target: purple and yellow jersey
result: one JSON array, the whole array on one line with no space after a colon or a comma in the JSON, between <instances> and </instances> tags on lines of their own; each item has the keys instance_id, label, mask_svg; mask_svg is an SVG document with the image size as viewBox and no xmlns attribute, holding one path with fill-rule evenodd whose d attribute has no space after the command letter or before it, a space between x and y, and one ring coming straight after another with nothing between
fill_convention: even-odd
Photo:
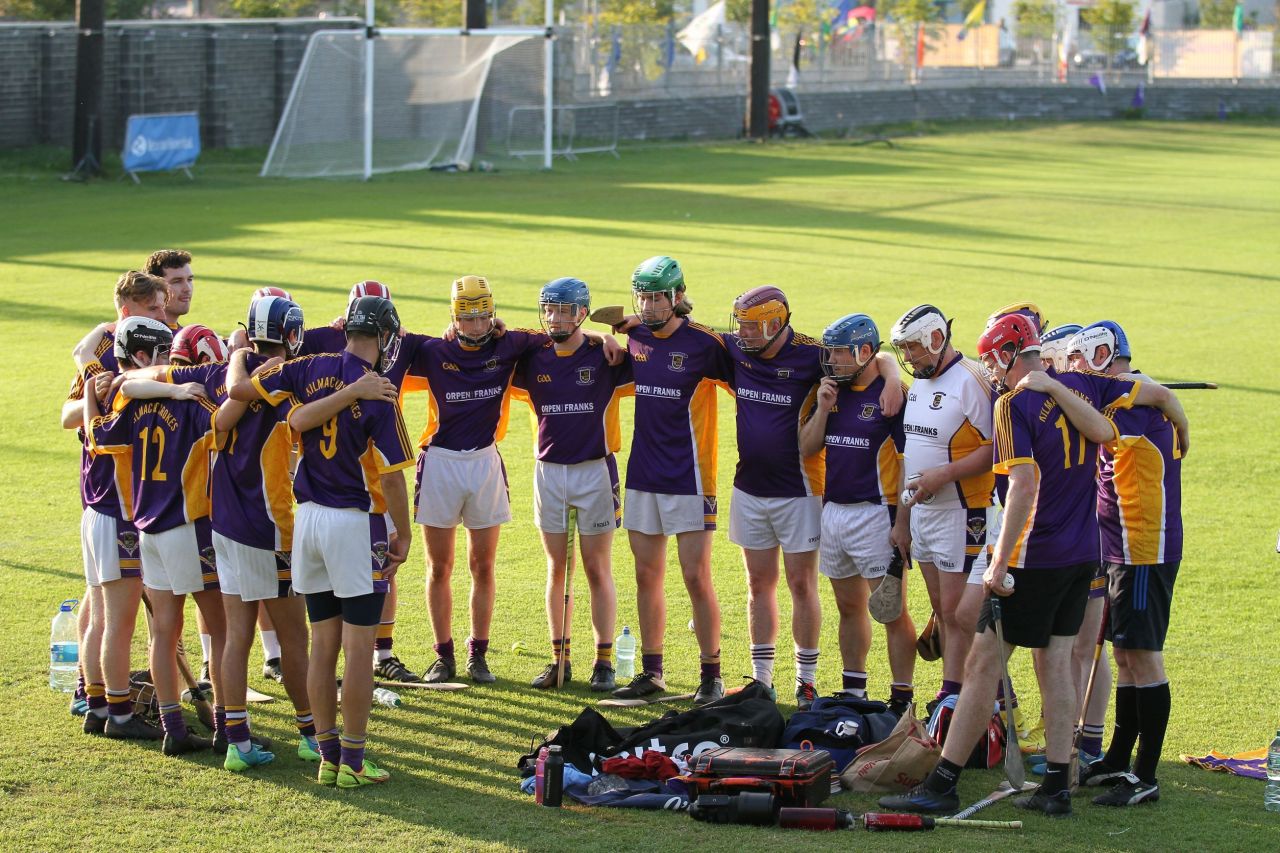
<instances>
[{"instance_id":1,"label":"purple and yellow jersey","mask_svg":"<svg viewBox=\"0 0 1280 853\"><path fill-rule=\"evenodd\" d=\"M412 466L412 448L398 405L381 400L357 400L319 427L300 434L301 456L292 487L298 503L312 502L332 508L352 508L379 515L387 511L380 476ZM288 403L284 417L296 407L327 397L372 370L370 364L348 352L295 358L253 376L252 384L267 401L276 407Z\"/></svg>"},{"instance_id":2,"label":"purple and yellow jersey","mask_svg":"<svg viewBox=\"0 0 1280 853\"><path fill-rule=\"evenodd\" d=\"M132 490L129 459L113 454L96 454L91 452L88 432L82 429L78 432L82 440L80 485L82 505L119 520L132 519ZM105 332L95 348L94 359L74 378L67 401L83 401L86 382L100 373L118 373L118 364L114 355L114 338L112 332Z\"/></svg>"},{"instance_id":3,"label":"purple and yellow jersey","mask_svg":"<svg viewBox=\"0 0 1280 853\"><path fill-rule=\"evenodd\" d=\"M786 341L775 355L769 358L742 350L737 334L722 335L733 366L732 388L735 396L738 458L734 487L752 496L785 498L822 495L824 479L824 452L805 459L799 452L798 427L803 411L813 406L816 384L821 377L822 346L818 341L788 328Z\"/></svg>"},{"instance_id":4,"label":"purple and yellow jersey","mask_svg":"<svg viewBox=\"0 0 1280 853\"><path fill-rule=\"evenodd\" d=\"M298 356L341 353L346 347L346 340L345 331L330 325L304 329L302 345L299 350Z\"/></svg>"},{"instance_id":5,"label":"purple and yellow jersey","mask_svg":"<svg viewBox=\"0 0 1280 853\"><path fill-rule=\"evenodd\" d=\"M995 427L994 471L1003 475L1019 464L1031 465L1035 474L1035 496L1024 527L1019 531L1008 564L1016 568L1055 568L1099 560L1096 482L1099 447L1080 434L1050 395L1028 390L1016 390L997 399L994 415ZM1138 383L1091 372L1055 373L1051 368L1048 373L1099 410L1131 407Z\"/></svg>"},{"instance_id":6,"label":"purple and yellow jersey","mask_svg":"<svg viewBox=\"0 0 1280 853\"><path fill-rule=\"evenodd\" d=\"M602 342L587 337L575 351L566 353L557 352L554 341L549 340L521 357L513 376L514 396L529 403L536 422L538 460L568 465L601 458L620 450L619 400L634 393L630 359L615 367L606 362Z\"/></svg>"},{"instance_id":7,"label":"purple and yellow jersey","mask_svg":"<svg viewBox=\"0 0 1280 853\"><path fill-rule=\"evenodd\" d=\"M649 493L714 496L716 488L717 420L715 385L728 389L734 373L728 350L719 333L688 319L667 336L659 336L643 325L630 330L628 345L635 384L634 430L625 487Z\"/></svg>"},{"instance_id":8,"label":"purple and yellow jersey","mask_svg":"<svg viewBox=\"0 0 1280 853\"><path fill-rule=\"evenodd\" d=\"M291 551L293 519L293 501L290 471L290 452L295 439L286 423L287 410L256 400L249 403L244 414L230 433L218 434L210 480L212 530L229 539L254 548L277 551ZM176 366L169 369L165 379L173 383L201 382L211 399L220 405L227 399L225 362L195 366ZM266 361L265 357L251 353L246 361L251 372Z\"/></svg>"},{"instance_id":9,"label":"purple and yellow jersey","mask_svg":"<svg viewBox=\"0 0 1280 853\"><path fill-rule=\"evenodd\" d=\"M1181 510L1181 475L1182 451L1172 425L1158 409L1145 406L1107 411L1116 425L1118 437L1114 450L1103 447L1100 462L1097 508L1103 560L1131 565L1148 565L1180 561L1182 557L1183 533Z\"/></svg>"},{"instance_id":10,"label":"purple and yellow jersey","mask_svg":"<svg viewBox=\"0 0 1280 853\"><path fill-rule=\"evenodd\" d=\"M405 333L400 337L393 361L381 373L393 383L403 396L405 389L404 385L408 370L419 348L424 342L431 340L430 336L413 333ZM345 331L327 326L305 330L303 342L299 355L308 355L343 352L346 347Z\"/></svg>"},{"instance_id":11,"label":"purple and yellow jersey","mask_svg":"<svg viewBox=\"0 0 1280 853\"><path fill-rule=\"evenodd\" d=\"M419 447L437 446L456 451L468 451L487 447L505 436L508 421L512 376L520 358L550 340L547 335L529 330L510 329L477 348L465 345L460 341L428 338L420 342L408 366L401 392L427 391L429 398L426 425L419 441Z\"/></svg>"},{"instance_id":12,"label":"purple and yellow jersey","mask_svg":"<svg viewBox=\"0 0 1280 853\"><path fill-rule=\"evenodd\" d=\"M218 407L207 399L184 401L163 399L135 400L123 398L110 414L95 418L87 430L92 452L117 455L129 461L134 523L141 532L158 533L207 517L209 513L209 464L214 445L213 417Z\"/></svg>"},{"instance_id":13,"label":"purple and yellow jersey","mask_svg":"<svg viewBox=\"0 0 1280 853\"><path fill-rule=\"evenodd\" d=\"M880 397L885 385L885 378L878 376L866 386L841 385L826 424L825 446L827 479L824 501L845 504L863 502L897 506L900 480L901 458L905 441L902 412L887 418L880 407Z\"/></svg>"},{"instance_id":14,"label":"purple and yellow jersey","mask_svg":"<svg viewBox=\"0 0 1280 853\"><path fill-rule=\"evenodd\" d=\"M981 365L957 353L936 376L926 379L916 379L909 389L904 410L904 428L906 439L903 464L907 477L966 457L981 447L991 444L993 390ZM992 505L994 478L989 470L980 474L944 485L936 494L930 505L937 508L950 507L980 508Z\"/></svg>"}]
</instances>

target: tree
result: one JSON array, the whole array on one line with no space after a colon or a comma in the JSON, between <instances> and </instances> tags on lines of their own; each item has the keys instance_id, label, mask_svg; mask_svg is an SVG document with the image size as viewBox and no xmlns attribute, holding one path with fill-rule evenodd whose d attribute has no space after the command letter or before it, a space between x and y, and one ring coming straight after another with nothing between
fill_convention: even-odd
<instances>
[{"instance_id":1,"label":"tree","mask_svg":"<svg viewBox=\"0 0 1280 853\"><path fill-rule=\"evenodd\" d=\"M922 30L925 41L925 50L928 50L928 38L937 36L937 28L929 26L941 19L941 9L930 0L889 0L885 11L890 21L890 26L900 45L900 60L906 68L914 68L915 63L917 34Z\"/></svg>"},{"instance_id":2,"label":"tree","mask_svg":"<svg viewBox=\"0 0 1280 853\"><path fill-rule=\"evenodd\" d=\"M1095 40L1101 40L1101 45L1106 57L1106 65L1110 70L1115 55L1124 44L1127 37L1134 29L1135 7L1129 0L1100 0L1094 7L1081 9L1081 18L1095 33Z\"/></svg>"},{"instance_id":3,"label":"tree","mask_svg":"<svg viewBox=\"0 0 1280 853\"><path fill-rule=\"evenodd\" d=\"M33 21L66 21L75 19L75 0L0 0L0 18ZM128 20L148 17L152 0L105 0L106 20Z\"/></svg>"},{"instance_id":4,"label":"tree","mask_svg":"<svg viewBox=\"0 0 1280 853\"><path fill-rule=\"evenodd\" d=\"M1051 0L1017 0L1014 6L1014 13L1019 36L1031 38L1049 38L1054 33L1056 24L1055 5Z\"/></svg>"},{"instance_id":5,"label":"tree","mask_svg":"<svg viewBox=\"0 0 1280 853\"><path fill-rule=\"evenodd\" d=\"M1203 29L1232 29L1236 0L1200 0L1199 4L1200 14L1200 24Z\"/></svg>"}]
</instances>

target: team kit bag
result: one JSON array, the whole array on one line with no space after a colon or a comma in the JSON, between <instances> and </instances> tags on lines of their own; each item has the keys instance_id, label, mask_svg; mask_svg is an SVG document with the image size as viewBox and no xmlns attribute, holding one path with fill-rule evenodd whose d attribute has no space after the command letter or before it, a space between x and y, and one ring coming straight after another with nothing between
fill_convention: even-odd
<instances>
[{"instance_id":1,"label":"team kit bag","mask_svg":"<svg viewBox=\"0 0 1280 853\"><path fill-rule=\"evenodd\" d=\"M735 794L747 791L771 793L780 806L813 807L830 795L834 763L830 753L824 750L765 749L727 747L703 752L691 761L686 779L693 799L705 794Z\"/></svg>"},{"instance_id":2,"label":"team kit bag","mask_svg":"<svg viewBox=\"0 0 1280 853\"><path fill-rule=\"evenodd\" d=\"M726 746L753 746L772 747L780 744L784 726L783 717L764 686L754 682L737 692L704 706L681 712L672 711L646 725L634 728L615 728L594 708L585 708L573 722L560 728L546 741L521 758L517 765L524 775L532 774L540 746L559 745L566 761L585 773L594 773L604 759L621 756L640 758L649 750L674 758L687 754L696 756L705 751Z\"/></svg>"},{"instance_id":3,"label":"team kit bag","mask_svg":"<svg viewBox=\"0 0 1280 853\"><path fill-rule=\"evenodd\" d=\"M783 745L790 749L822 749L830 753L835 763L834 773L839 774L853 761L858 750L882 741L895 729L898 719L884 702L845 696L818 697L809 711L798 712L789 718L782 740Z\"/></svg>"}]
</instances>

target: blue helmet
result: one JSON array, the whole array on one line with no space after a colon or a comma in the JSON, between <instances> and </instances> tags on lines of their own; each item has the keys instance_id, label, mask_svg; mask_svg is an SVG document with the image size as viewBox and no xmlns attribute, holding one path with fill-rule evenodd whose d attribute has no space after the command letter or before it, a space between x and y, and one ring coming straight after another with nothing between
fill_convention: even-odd
<instances>
[{"instance_id":1,"label":"blue helmet","mask_svg":"<svg viewBox=\"0 0 1280 853\"><path fill-rule=\"evenodd\" d=\"M1051 362L1055 370L1059 372L1064 372L1068 370L1069 343L1074 336L1083 329L1079 324L1063 324L1048 330L1041 338L1041 345L1040 354L1042 361Z\"/></svg>"},{"instance_id":2,"label":"blue helmet","mask_svg":"<svg viewBox=\"0 0 1280 853\"><path fill-rule=\"evenodd\" d=\"M539 297L540 319L545 332L557 342L567 340L581 324L590 308L590 293L588 285L580 279L572 277L562 277L546 283L541 289ZM544 306L549 305L577 305L577 312L583 319L578 320L572 330L554 330L549 327Z\"/></svg>"},{"instance_id":3,"label":"blue helmet","mask_svg":"<svg viewBox=\"0 0 1280 853\"><path fill-rule=\"evenodd\" d=\"M249 309L247 327L249 340L284 345L291 356L296 356L302 345L304 331L304 320L301 308L290 300L276 296L263 296L252 301Z\"/></svg>"},{"instance_id":4,"label":"blue helmet","mask_svg":"<svg viewBox=\"0 0 1280 853\"><path fill-rule=\"evenodd\" d=\"M872 359L881 346L881 341L877 326L871 318L865 314L855 313L844 316L827 327L822 336L824 351L822 367L825 375L842 384L849 384L855 381ZM847 349L853 354L853 372L849 373L844 372L850 365L833 363L831 356L835 350ZM871 346L874 355L863 362L858 362L858 353L865 346Z\"/></svg>"},{"instance_id":5,"label":"blue helmet","mask_svg":"<svg viewBox=\"0 0 1280 853\"><path fill-rule=\"evenodd\" d=\"M1116 358L1131 359L1132 357L1126 336L1119 324L1113 321L1103 320L1091 324L1085 327L1072 338L1068 346L1069 352L1081 352L1089 369L1096 371L1105 371ZM1107 347L1107 354L1099 360L1096 356L1100 346Z\"/></svg>"}]
</instances>

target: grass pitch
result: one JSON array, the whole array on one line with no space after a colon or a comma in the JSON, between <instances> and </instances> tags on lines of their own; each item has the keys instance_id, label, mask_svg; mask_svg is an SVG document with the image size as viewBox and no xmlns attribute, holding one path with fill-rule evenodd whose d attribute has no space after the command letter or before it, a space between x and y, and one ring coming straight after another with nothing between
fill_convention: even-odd
<instances>
[{"instance_id":1,"label":"grass pitch","mask_svg":"<svg viewBox=\"0 0 1280 853\"><path fill-rule=\"evenodd\" d=\"M57 602L80 595L76 440L57 426L57 412L72 373L68 349L90 326L110 317L113 280L156 248L175 245L193 251L198 283L191 319L228 332L257 286L287 286L315 325L341 312L351 282L373 276L391 285L407 327L436 332L446 324L448 283L459 273L486 273L509 323L531 324L540 283L570 273L591 282L596 305L629 301L628 276L639 259L668 252L684 263L698 320L723 328L733 296L755 284L775 282L788 291L797 328L814 335L845 311L866 311L886 329L907 307L930 300L955 317L956 340L969 352L990 309L1014 300L1036 300L1053 324L1111 317L1126 325L1141 369L1163 379L1218 381L1222 390L1182 392L1194 429L1183 481L1187 546L1167 649L1174 699L1158 806L1105 812L1079 797L1076 818L1065 823L1032 817L1017 837L945 829L925 843L971 850L999 843L1041 850L1274 849L1280 824L1262 809L1262 784L1187 768L1177 755L1264 746L1277 726L1275 601L1278 461L1272 432L1280 417L1280 376L1271 353L1280 318L1276 241L1280 212L1280 139L1274 125L1127 123L955 129L884 148L840 144L643 148L557 167L553 174L397 175L360 183L262 181L245 155L211 154L193 183L172 175L80 186L60 183L42 151L0 157L0 332L6 359L0 378L0 569L5 614L0 635L0 847L14 850L202 846L218 849L612 849L650 846L730 851L748 845L901 847L894 836L803 835L696 824L683 815L581 809L541 810L516 791L515 757L592 701L582 682L551 696L523 686L544 664L543 557L531 519L529 419L518 409L504 446L517 519L503 532L492 660L499 684L456 694L406 694L404 708L374 710L371 753L396 776L391 784L350 794L320 788L287 748L264 771L233 776L211 757L169 761L153 747L88 739L47 686L45 643ZM715 543L714 574L724 613L724 671L729 682L749 670L741 561L725 535L727 505ZM420 540L402 573L396 651L419 670L431 660ZM697 663L687 601L676 570L669 573L668 667L675 689L692 689ZM839 686L833 604L825 588L820 690ZM614 547L621 624L635 622L634 583L624 534ZM721 397L719 493L728 496L735 460L732 402ZM287 702L253 708L255 730L294 742ZM960 794L967 804L994 790L1001 772L965 773ZM1037 704L1028 655L1014 657L1014 675L1030 714ZM888 691L880 632L869 664L874 695ZM465 638L466 568L456 573L455 637ZM922 696L937 688L939 665L920 662L915 680ZM588 608L580 605L574 629L584 677ZM793 672L783 631L777 681L784 695ZM409 397L405 415L411 432L425 421L425 400ZM833 804L859 811L874 809L872 797L844 795ZM928 615L917 575L910 580L913 617ZM982 816L1011 820L1017 811L1003 802ZM519 658L506 651L518 639L536 652ZM610 713L622 725L656 713ZM254 678L252 686L283 697L281 689Z\"/></svg>"}]
</instances>

